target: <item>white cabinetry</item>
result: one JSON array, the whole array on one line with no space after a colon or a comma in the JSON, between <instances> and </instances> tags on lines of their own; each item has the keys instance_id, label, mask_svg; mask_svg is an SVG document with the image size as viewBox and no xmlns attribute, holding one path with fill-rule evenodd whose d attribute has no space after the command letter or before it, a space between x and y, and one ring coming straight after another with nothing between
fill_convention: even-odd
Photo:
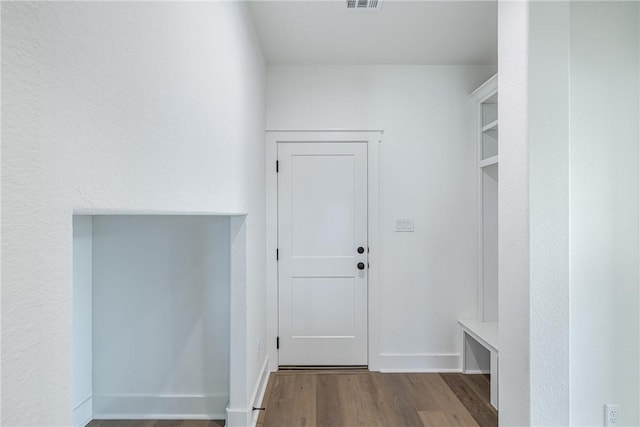
<instances>
[{"instance_id":1,"label":"white cabinetry","mask_svg":"<svg viewBox=\"0 0 640 427\"><path fill-rule=\"evenodd\" d=\"M491 375L491 404L498 409L498 366L499 362L498 323L498 172L499 147L498 140L499 131L498 108L498 76L495 75L470 95L478 104L477 114L478 192L478 302L478 319L460 320L462 357L462 371L467 373L488 371ZM484 347L491 357L483 357L473 350L479 346ZM490 366L486 366L485 360L490 360Z\"/></svg>"},{"instance_id":2,"label":"white cabinetry","mask_svg":"<svg viewBox=\"0 0 640 427\"><path fill-rule=\"evenodd\" d=\"M479 252L478 291L478 320L488 322L497 322L498 318L498 170L499 148L498 139L499 129L497 95L498 87L496 74L470 95L478 104L478 196L478 231Z\"/></svg>"}]
</instances>

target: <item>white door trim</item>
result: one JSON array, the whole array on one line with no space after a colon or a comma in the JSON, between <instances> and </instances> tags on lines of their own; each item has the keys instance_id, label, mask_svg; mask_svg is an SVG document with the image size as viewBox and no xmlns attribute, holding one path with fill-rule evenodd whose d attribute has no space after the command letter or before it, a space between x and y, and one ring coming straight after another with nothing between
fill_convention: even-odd
<instances>
[{"instance_id":1,"label":"white door trim","mask_svg":"<svg viewBox=\"0 0 640 427\"><path fill-rule=\"evenodd\" d=\"M278 355L276 347L276 338L278 334L278 267L276 256L278 229L277 176L276 172L277 142L367 142L368 166L368 239L369 243L368 300L368 356L369 370L379 371L379 324L380 312L379 263L380 255L379 232L379 145L382 140L383 131L315 131L266 131L266 138L266 288L267 341L266 346L271 371L278 370Z\"/></svg>"}]
</instances>

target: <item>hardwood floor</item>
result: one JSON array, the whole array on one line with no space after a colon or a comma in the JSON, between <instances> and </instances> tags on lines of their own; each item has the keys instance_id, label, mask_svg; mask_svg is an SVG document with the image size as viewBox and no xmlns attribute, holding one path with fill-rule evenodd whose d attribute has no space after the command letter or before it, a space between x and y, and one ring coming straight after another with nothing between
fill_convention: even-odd
<instances>
[{"instance_id":1,"label":"hardwood floor","mask_svg":"<svg viewBox=\"0 0 640 427\"><path fill-rule=\"evenodd\" d=\"M497 427L497 411L489 404L489 379L483 375L441 374L388 374L364 371L348 372L286 372L280 371L271 375L258 425L262 427L327 426L362 427L425 427L468 426Z\"/></svg>"},{"instance_id":2,"label":"hardwood floor","mask_svg":"<svg viewBox=\"0 0 640 427\"><path fill-rule=\"evenodd\" d=\"M258 427L354 427L358 426L365 427L493 427L497 426L497 412L489 403L489 377L484 375L379 373L361 370L357 371L281 371L271 374L260 415L258 419ZM223 427L224 421L166 421L147 420L135 421L111 420L89 422L89 427Z\"/></svg>"},{"instance_id":3,"label":"hardwood floor","mask_svg":"<svg viewBox=\"0 0 640 427\"><path fill-rule=\"evenodd\" d=\"M86 427L224 427L224 421L207 420L92 420Z\"/></svg>"},{"instance_id":4,"label":"hardwood floor","mask_svg":"<svg viewBox=\"0 0 640 427\"><path fill-rule=\"evenodd\" d=\"M482 375L444 374L439 374L480 426L497 426L497 412L490 403L490 381L488 376Z\"/></svg>"}]
</instances>

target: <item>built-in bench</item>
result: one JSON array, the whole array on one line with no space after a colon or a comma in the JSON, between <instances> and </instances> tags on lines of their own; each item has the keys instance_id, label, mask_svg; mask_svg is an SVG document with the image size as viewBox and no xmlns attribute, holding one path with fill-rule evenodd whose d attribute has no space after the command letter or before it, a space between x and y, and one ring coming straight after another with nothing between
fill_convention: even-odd
<instances>
[{"instance_id":1,"label":"built-in bench","mask_svg":"<svg viewBox=\"0 0 640 427\"><path fill-rule=\"evenodd\" d=\"M498 364L499 360L498 341L498 322L483 322L476 320L459 320L458 322L461 328L462 344L461 342L462 354L462 369L463 373L467 373L467 358L466 356L467 342L470 337L487 349L490 353L490 394L491 404L498 410Z\"/></svg>"}]
</instances>

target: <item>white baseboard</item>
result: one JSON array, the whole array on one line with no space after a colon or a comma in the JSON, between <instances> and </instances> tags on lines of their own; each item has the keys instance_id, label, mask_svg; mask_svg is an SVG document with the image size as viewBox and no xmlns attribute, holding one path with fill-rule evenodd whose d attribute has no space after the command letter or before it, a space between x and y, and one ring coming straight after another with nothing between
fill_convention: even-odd
<instances>
[{"instance_id":1,"label":"white baseboard","mask_svg":"<svg viewBox=\"0 0 640 427\"><path fill-rule=\"evenodd\" d=\"M225 426L230 427L250 427L252 420L252 411L247 409L236 409L226 408L226 421Z\"/></svg>"},{"instance_id":2,"label":"white baseboard","mask_svg":"<svg viewBox=\"0 0 640 427\"><path fill-rule=\"evenodd\" d=\"M467 370L463 373L468 374L473 374L471 375L480 374L490 374L490 370Z\"/></svg>"},{"instance_id":3,"label":"white baseboard","mask_svg":"<svg viewBox=\"0 0 640 427\"><path fill-rule=\"evenodd\" d=\"M246 408L226 408L226 427L255 427L259 415L258 411L253 411L253 407L260 407L266 390L270 373L269 369L269 360L267 356L264 361L259 375L253 388L252 394Z\"/></svg>"},{"instance_id":4,"label":"white baseboard","mask_svg":"<svg viewBox=\"0 0 640 427\"><path fill-rule=\"evenodd\" d=\"M93 398L93 419L225 419L225 408L230 397L226 394L204 395L173 395L119 394L95 394Z\"/></svg>"},{"instance_id":5,"label":"white baseboard","mask_svg":"<svg viewBox=\"0 0 640 427\"><path fill-rule=\"evenodd\" d=\"M395 372L420 373L442 373L461 372L460 354L380 354L378 357L379 371L388 373Z\"/></svg>"},{"instance_id":6,"label":"white baseboard","mask_svg":"<svg viewBox=\"0 0 640 427\"><path fill-rule=\"evenodd\" d=\"M253 398L253 407L262 407L262 405L268 382L270 375L269 365L269 361L268 356L264 362L261 372L259 380L254 389ZM252 418L252 427L256 426L260 411L253 411Z\"/></svg>"},{"instance_id":7,"label":"white baseboard","mask_svg":"<svg viewBox=\"0 0 640 427\"><path fill-rule=\"evenodd\" d=\"M92 420L93 412L93 401L92 396L90 396L76 406L73 410L73 425L76 427L84 427Z\"/></svg>"}]
</instances>

